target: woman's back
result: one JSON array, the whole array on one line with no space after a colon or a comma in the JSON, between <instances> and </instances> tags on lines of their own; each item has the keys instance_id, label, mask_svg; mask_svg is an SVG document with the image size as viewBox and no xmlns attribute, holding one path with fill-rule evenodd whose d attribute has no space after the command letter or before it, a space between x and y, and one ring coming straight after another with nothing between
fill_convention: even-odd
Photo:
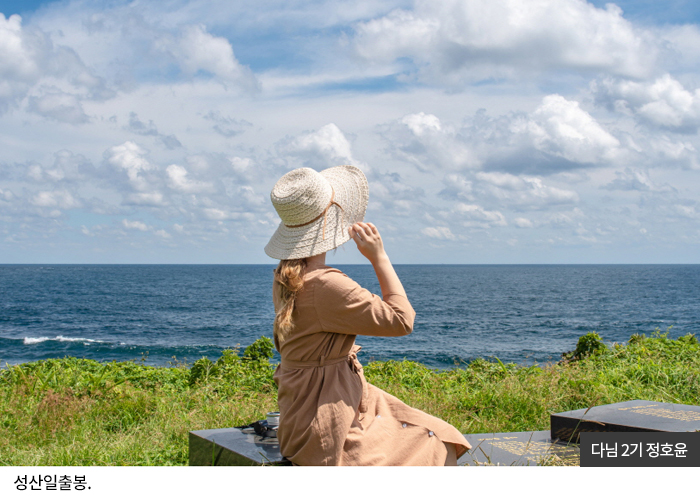
<instances>
[{"instance_id":1,"label":"woman's back","mask_svg":"<svg viewBox=\"0 0 700 500\"><path fill-rule=\"evenodd\" d=\"M324 266L306 271L303 289L297 293L292 319L294 326L281 342L275 341L283 359L275 374L281 418L278 433L282 454L295 463L302 465L428 465L444 463L446 452L442 441L467 442L456 430L441 420L409 407L394 397L367 383L356 354L360 347L353 345L357 334L396 336L410 334L415 314L406 297L396 294L382 299L366 290L338 270ZM398 441L386 438L393 435ZM276 299L276 309L281 306Z\"/></svg>"},{"instance_id":2,"label":"woman's back","mask_svg":"<svg viewBox=\"0 0 700 500\"><path fill-rule=\"evenodd\" d=\"M313 269L306 269L303 287L296 296L292 315L293 329L284 336L284 341L280 342L275 338L276 346L283 359L299 361L318 360L322 358L335 358L348 355L357 335L384 336L400 336L409 334L412 330L415 313L406 297L391 294L386 301L364 289L339 270L326 266ZM279 294L273 288L273 297L276 311L280 308ZM276 281L274 287L280 286Z\"/></svg>"}]
</instances>

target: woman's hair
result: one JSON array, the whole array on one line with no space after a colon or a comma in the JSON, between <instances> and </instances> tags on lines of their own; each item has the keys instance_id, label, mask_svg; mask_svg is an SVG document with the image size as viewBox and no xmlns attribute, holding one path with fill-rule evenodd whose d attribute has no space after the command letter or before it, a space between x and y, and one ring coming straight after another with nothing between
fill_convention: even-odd
<instances>
[{"instance_id":1,"label":"woman's hair","mask_svg":"<svg viewBox=\"0 0 700 500\"><path fill-rule=\"evenodd\" d=\"M292 314L297 293L302 289L307 262L305 258L299 259L281 260L278 266L274 272L274 279L278 286L275 287L275 291L280 301L281 306L277 312L275 317L273 329L274 335L281 341L293 329Z\"/></svg>"}]
</instances>

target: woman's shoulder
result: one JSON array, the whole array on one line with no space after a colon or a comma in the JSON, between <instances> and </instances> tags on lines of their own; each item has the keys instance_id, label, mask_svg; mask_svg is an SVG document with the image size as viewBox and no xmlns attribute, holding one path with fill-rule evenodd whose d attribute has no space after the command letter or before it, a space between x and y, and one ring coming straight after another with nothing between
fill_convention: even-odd
<instances>
[{"instance_id":1,"label":"woman's shoulder","mask_svg":"<svg viewBox=\"0 0 700 500\"><path fill-rule=\"evenodd\" d=\"M305 276L305 281L325 287L338 288L353 288L359 285L340 270L328 266L324 266L307 272Z\"/></svg>"}]
</instances>

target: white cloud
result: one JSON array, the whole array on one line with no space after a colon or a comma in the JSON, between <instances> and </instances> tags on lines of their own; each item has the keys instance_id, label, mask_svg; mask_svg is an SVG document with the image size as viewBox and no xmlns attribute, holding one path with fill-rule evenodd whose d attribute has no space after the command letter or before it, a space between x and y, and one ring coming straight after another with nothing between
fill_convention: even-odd
<instances>
[{"instance_id":1,"label":"white cloud","mask_svg":"<svg viewBox=\"0 0 700 500\"><path fill-rule=\"evenodd\" d=\"M123 91L130 92L143 83L182 81L197 82L213 80L230 90L257 91L260 85L250 69L238 61L230 41L225 37L212 34L207 27L221 23L222 5L199 5L195 10L205 18L196 16L190 5L171 6L164 12L162 2L120 2L108 6L71 1L58 8L48 8L32 18L51 38L73 48L92 67L101 75ZM235 21L248 19L244 16Z\"/></svg>"},{"instance_id":2,"label":"white cloud","mask_svg":"<svg viewBox=\"0 0 700 500\"><path fill-rule=\"evenodd\" d=\"M307 165L314 167L320 170L334 164L353 164L357 163L353 159L350 143L338 126L333 123L329 123L318 130L314 132L306 133L295 139L286 147L286 151L290 154L301 157Z\"/></svg>"},{"instance_id":3,"label":"white cloud","mask_svg":"<svg viewBox=\"0 0 700 500\"><path fill-rule=\"evenodd\" d=\"M39 96L29 96L27 110L52 119L61 122L73 124L79 124L86 123L90 121L83 108L81 101L77 96L63 92L57 89L43 91Z\"/></svg>"},{"instance_id":4,"label":"white cloud","mask_svg":"<svg viewBox=\"0 0 700 500\"><path fill-rule=\"evenodd\" d=\"M126 205L143 206L157 207L165 205L165 200L162 193L155 191L153 192L130 193L124 195L123 203Z\"/></svg>"},{"instance_id":5,"label":"white cloud","mask_svg":"<svg viewBox=\"0 0 700 500\"><path fill-rule=\"evenodd\" d=\"M256 193L255 189L251 186L240 186L238 192L238 197L239 201L244 201L243 205L251 209L256 208L258 209L263 208L267 208L268 198Z\"/></svg>"},{"instance_id":6,"label":"white cloud","mask_svg":"<svg viewBox=\"0 0 700 500\"><path fill-rule=\"evenodd\" d=\"M676 80L668 73L651 82L644 82L607 78L592 83L591 87L598 103L605 105L612 110L630 115L639 121L653 127L657 127L684 133L696 133L700 124L700 89L686 90L681 83Z\"/></svg>"},{"instance_id":7,"label":"white cloud","mask_svg":"<svg viewBox=\"0 0 700 500\"><path fill-rule=\"evenodd\" d=\"M415 136L420 137L432 133L438 133L442 131L442 126L440 120L434 115L421 112L420 113L408 115L402 118L401 122L406 125Z\"/></svg>"},{"instance_id":8,"label":"white cloud","mask_svg":"<svg viewBox=\"0 0 700 500\"><path fill-rule=\"evenodd\" d=\"M465 175L451 174L444 177L443 181L445 188L439 193L443 196L450 199L455 199L474 200L474 183L472 180L468 180Z\"/></svg>"},{"instance_id":9,"label":"white cloud","mask_svg":"<svg viewBox=\"0 0 700 500\"><path fill-rule=\"evenodd\" d=\"M123 218L122 223L123 227L127 229L133 229L144 232L148 231L152 228L140 221L131 221Z\"/></svg>"},{"instance_id":10,"label":"white cloud","mask_svg":"<svg viewBox=\"0 0 700 500\"><path fill-rule=\"evenodd\" d=\"M9 189L5 190L4 190L0 188L0 201L10 202L15 196Z\"/></svg>"},{"instance_id":11,"label":"white cloud","mask_svg":"<svg viewBox=\"0 0 700 500\"><path fill-rule=\"evenodd\" d=\"M172 54L186 75L195 76L202 72L209 73L225 84L232 84L250 90L256 90L258 86L257 80L249 69L241 65L236 58L231 44L227 39L209 34L204 25L184 26L176 38L165 35L155 41L156 48Z\"/></svg>"},{"instance_id":12,"label":"white cloud","mask_svg":"<svg viewBox=\"0 0 700 500\"><path fill-rule=\"evenodd\" d=\"M422 187L407 179L397 172L380 172L376 169L369 172L368 178L370 194L369 210L382 213L389 213L398 217L423 217L427 210L424 199L425 193Z\"/></svg>"},{"instance_id":13,"label":"white cloud","mask_svg":"<svg viewBox=\"0 0 700 500\"><path fill-rule=\"evenodd\" d=\"M700 160L698 156L698 150L690 140L684 139L677 139L664 134L657 134L647 139L647 148L655 163L662 166L679 166L685 169L697 170L700 169Z\"/></svg>"},{"instance_id":14,"label":"white cloud","mask_svg":"<svg viewBox=\"0 0 700 500\"><path fill-rule=\"evenodd\" d=\"M535 148L540 151L564 158L569 161L582 164L591 163L596 163L610 159L615 155L616 149L620 144L618 140L610 134L588 113L581 109L578 102L568 100L559 95L549 95L544 98L541 106L536 109L531 118L522 130L520 124L515 124L514 131L529 135Z\"/></svg>"},{"instance_id":15,"label":"white cloud","mask_svg":"<svg viewBox=\"0 0 700 500\"><path fill-rule=\"evenodd\" d=\"M188 173L186 168L178 165L172 164L165 169L168 177L168 186L175 190L186 193L196 193L212 191L214 185L210 182L204 182L188 178Z\"/></svg>"},{"instance_id":16,"label":"white cloud","mask_svg":"<svg viewBox=\"0 0 700 500\"><path fill-rule=\"evenodd\" d=\"M677 192L677 190L668 184L659 185L651 180L650 175L648 170L637 170L628 167L623 171L619 171L615 172L615 179L605 185L601 186L604 189L610 190L648 192Z\"/></svg>"},{"instance_id":17,"label":"white cloud","mask_svg":"<svg viewBox=\"0 0 700 500\"><path fill-rule=\"evenodd\" d=\"M516 227L521 228L530 228L534 227L533 222L526 218L519 217L514 219L513 218L513 223Z\"/></svg>"},{"instance_id":18,"label":"white cloud","mask_svg":"<svg viewBox=\"0 0 700 500\"><path fill-rule=\"evenodd\" d=\"M50 36L37 28L29 29L23 28L21 16L13 15L7 18L0 12L0 114L11 106L15 106L34 88L34 94L30 100L29 110L46 117L71 123L84 123L87 119L78 100L82 98L100 99L113 94L105 86L103 79L96 76L93 71L86 67L76 53L70 48L53 43ZM49 84L42 87L41 82Z\"/></svg>"},{"instance_id":19,"label":"white cloud","mask_svg":"<svg viewBox=\"0 0 700 500\"><path fill-rule=\"evenodd\" d=\"M692 220L696 220L700 219L700 212L693 206L678 204L673 207L678 215L684 218L687 218Z\"/></svg>"},{"instance_id":20,"label":"white cloud","mask_svg":"<svg viewBox=\"0 0 700 500\"><path fill-rule=\"evenodd\" d=\"M462 220L463 225L470 227L475 227L488 228L496 226L503 226L507 225L505 218L499 211L489 211L478 205L461 203L457 203L453 208L452 212L459 215Z\"/></svg>"},{"instance_id":21,"label":"white cloud","mask_svg":"<svg viewBox=\"0 0 700 500\"><path fill-rule=\"evenodd\" d=\"M94 174L94 169L91 163L85 156L63 149L53 154L53 165L45 167L37 163L31 163L26 168L26 178L33 182L40 183L63 184L69 183L74 184L80 181L86 180Z\"/></svg>"},{"instance_id":22,"label":"white cloud","mask_svg":"<svg viewBox=\"0 0 700 500\"><path fill-rule=\"evenodd\" d=\"M237 174L245 178L246 178L252 173L254 165L254 161L250 158L233 157L229 159L231 169Z\"/></svg>"},{"instance_id":23,"label":"white cloud","mask_svg":"<svg viewBox=\"0 0 700 500\"><path fill-rule=\"evenodd\" d=\"M555 227L576 226L580 226L582 222L588 218L588 214L579 207L575 207L567 210L563 209L550 211L545 219L552 225Z\"/></svg>"},{"instance_id":24,"label":"white cloud","mask_svg":"<svg viewBox=\"0 0 700 500\"><path fill-rule=\"evenodd\" d=\"M141 121L136 113L132 112L130 113L128 130L137 134L142 135L149 136L147 135L158 136L159 134L156 126L151 119L148 124Z\"/></svg>"},{"instance_id":25,"label":"white cloud","mask_svg":"<svg viewBox=\"0 0 700 500\"><path fill-rule=\"evenodd\" d=\"M354 42L358 55L372 62L389 63L401 58L411 58L421 72L438 81L471 81L494 77L512 77L544 70L564 69L597 73L603 71L613 74L635 77L647 75L654 66L659 50L651 33L634 25L625 19L617 6L609 3L604 10L580 0L546 0L525 3L518 0L449 0L443 1L417 0L413 10L397 9L385 16L356 24Z\"/></svg>"},{"instance_id":26,"label":"white cloud","mask_svg":"<svg viewBox=\"0 0 700 500\"><path fill-rule=\"evenodd\" d=\"M444 124L436 116L423 113L408 115L384 127L383 134L391 150L399 160L409 162L425 172L438 168L461 171L483 169L510 172L551 172L607 164L621 154L621 142L609 132L590 114L581 108L579 103L555 94L544 97L541 104L531 114L519 113L493 118L481 112L468 119L461 128Z\"/></svg>"},{"instance_id":27,"label":"white cloud","mask_svg":"<svg viewBox=\"0 0 700 500\"><path fill-rule=\"evenodd\" d=\"M27 91L38 79L41 74L37 53L45 41L42 37L38 36L33 40L23 33L20 16L14 14L8 18L0 14L0 111L6 109L8 103L14 99L23 97Z\"/></svg>"},{"instance_id":28,"label":"white cloud","mask_svg":"<svg viewBox=\"0 0 700 500\"><path fill-rule=\"evenodd\" d=\"M476 168L480 162L468 138L459 133L454 127L443 125L437 116L421 112L414 114L407 115L385 128L384 135L397 156L403 161L409 162L421 170L426 172L433 171L436 167L452 170Z\"/></svg>"},{"instance_id":29,"label":"white cloud","mask_svg":"<svg viewBox=\"0 0 700 500\"><path fill-rule=\"evenodd\" d=\"M475 174L475 178L478 183L477 191L483 194L489 195L503 203L512 206L524 206L532 208L539 207L547 207L559 204L569 204L579 202L579 195L574 191L546 185L541 178L523 175L517 176L505 173L497 173L479 172Z\"/></svg>"},{"instance_id":30,"label":"white cloud","mask_svg":"<svg viewBox=\"0 0 700 500\"><path fill-rule=\"evenodd\" d=\"M136 191L145 191L150 189L150 182L144 177L144 173L148 172L156 168L145 158L148 152L132 141L128 141L118 146L115 146L107 150L104 154L107 164L111 166L119 172L125 172L129 183Z\"/></svg>"},{"instance_id":31,"label":"white cloud","mask_svg":"<svg viewBox=\"0 0 700 500\"><path fill-rule=\"evenodd\" d=\"M378 189L373 189L375 193L386 192L394 189L398 186L384 186L376 175L373 168L365 162L354 157L351 143L341 129L334 123L328 123L317 130L304 132L295 137L287 137L276 144L276 153L278 157L267 161L273 168L268 168L269 175L276 177L287 171L300 166L312 168L319 171L338 165L352 165L362 169L371 184ZM231 158L231 165L236 172L249 178L252 164L250 159ZM261 172L255 172L258 177ZM283 168L276 167L276 163ZM383 198L380 194L378 198Z\"/></svg>"},{"instance_id":32,"label":"white cloud","mask_svg":"<svg viewBox=\"0 0 700 500\"><path fill-rule=\"evenodd\" d=\"M456 240L456 238L449 228L442 226L436 227L427 227L422 229L421 233L429 237L441 240Z\"/></svg>"},{"instance_id":33,"label":"white cloud","mask_svg":"<svg viewBox=\"0 0 700 500\"><path fill-rule=\"evenodd\" d=\"M202 210L203 214L206 219L216 221L239 220L243 220L250 221L255 220L255 214L248 212L237 212L216 208L207 208Z\"/></svg>"},{"instance_id":34,"label":"white cloud","mask_svg":"<svg viewBox=\"0 0 700 500\"><path fill-rule=\"evenodd\" d=\"M239 135L252 126L250 122L233 118L228 116L223 116L220 111L211 111L202 117L205 119L214 122L213 129L214 131L223 136L229 138Z\"/></svg>"},{"instance_id":35,"label":"white cloud","mask_svg":"<svg viewBox=\"0 0 700 500\"><path fill-rule=\"evenodd\" d=\"M63 190L61 191L41 191L31 198L31 203L37 207L50 208L70 209L80 207L81 203L77 200L68 192Z\"/></svg>"},{"instance_id":36,"label":"white cloud","mask_svg":"<svg viewBox=\"0 0 700 500\"><path fill-rule=\"evenodd\" d=\"M682 71L689 69L692 71L700 61L700 31L697 21L680 24L672 24L661 27L656 26L655 31L659 32L662 43L668 46L672 51L668 58L669 62L673 63L675 69Z\"/></svg>"},{"instance_id":37,"label":"white cloud","mask_svg":"<svg viewBox=\"0 0 700 500\"><path fill-rule=\"evenodd\" d=\"M129 132L143 136L149 136L156 137L160 142L163 145L170 150L183 147L182 145L174 134L166 135L159 133L158 129L153 120L149 120L147 123L139 119L138 114L132 111L129 115L129 121L128 126L124 127Z\"/></svg>"}]
</instances>

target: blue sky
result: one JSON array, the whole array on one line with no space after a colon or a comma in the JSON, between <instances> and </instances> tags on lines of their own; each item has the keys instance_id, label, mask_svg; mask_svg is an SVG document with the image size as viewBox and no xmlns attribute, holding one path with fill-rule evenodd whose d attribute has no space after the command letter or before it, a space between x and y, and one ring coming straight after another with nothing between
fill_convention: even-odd
<instances>
[{"instance_id":1,"label":"blue sky","mask_svg":"<svg viewBox=\"0 0 700 500\"><path fill-rule=\"evenodd\" d=\"M33 0L11 1L4 1L0 1L0 12L4 13L6 17L13 14L18 14L22 15L30 13L36 10L43 5L51 3L51 2Z\"/></svg>"},{"instance_id":2,"label":"blue sky","mask_svg":"<svg viewBox=\"0 0 700 500\"><path fill-rule=\"evenodd\" d=\"M367 219L377 224L396 263L700 263L700 3L687 1L626 1L613 4L575 0L480 0L270 1L254 3L221 0L109 2L63 0L59 2L1 2L0 17L0 263L273 263L261 251L279 221L269 201L269 190L284 172L304 166L320 170L346 162L364 169L371 185ZM333 254L332 262L361 263L362 259L350 243Z\"/></svg>"},{"instance_id":3,"label":"blue sky","mask_svg":"<svg viewBox=\"0 0 700 500\"><path fill-rule=\"evenodd\" d=\"M622 0L624 1L613 2L623 10L626 18L632 21L643 23L651 26L661 24L685 24L692 23L697 24L700 19L700 4L693 0L672 0L668 1L648 0ZM599 8L604 8L608 2L603 0L597 0L590 3Z\"/></svg>"}]
</instances>

